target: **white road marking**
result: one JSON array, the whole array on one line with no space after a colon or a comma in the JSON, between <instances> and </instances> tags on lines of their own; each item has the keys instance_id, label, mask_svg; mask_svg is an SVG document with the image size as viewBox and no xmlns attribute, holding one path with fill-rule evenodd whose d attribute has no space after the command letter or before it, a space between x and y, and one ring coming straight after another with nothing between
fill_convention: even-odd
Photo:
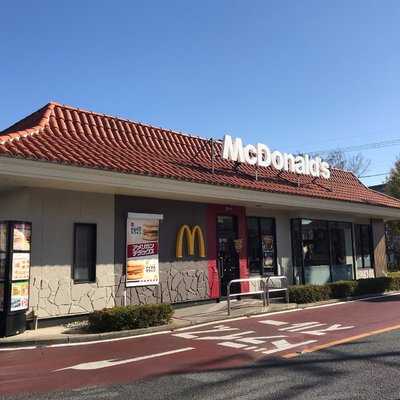
<instances>
[{"instance_id":1,"label":"white road marking","mask_svg":"<svg viewBox=\"0 0 400 400\"><path fill-rule=\"evenodd\" d=\"M173 336L188 339L194 339L198 338L198 334L201 333L209 333L220 332L233 331L237 331L240 329L238 328L233 328L223 325L217 325L212 329L206 330L194 331L186 333L183 333L173 334Z\"/></svg>"},{"instance_id":2,"label":"white road marking","mask_svg":"<svg viewBox=\"0 0 400 400\"><path fill-rule=\"evenodd\" d=\"M285 335L273 335L271 336L265 336L255 337L243 338L235 339L239 342L241 342L249 344L262 344L266 342L265 338L266 339L283 338L288 337Z\"/></svg>"},{"instance_id":3,"label":"white road marking","mask_svg":"<svg viewBox=\"0 0 400 400\"><path fill-rule=\"evenodd\" d=\"M28 350L35 349L38 347L36 346L26 346L24 347L14 347L4 348L0 348L0 351L9 351L24 350Z\"/></svg>"},{"instance_id":4,"label":"white road marking","mask_svg":"<svg viewBox=\"0 0 400 400\"><path fill-rule=\"evenodd\" d=\"M186 330L196 329L201 327L213 325L217 325L226 322L232 322L237 321L244 320L248 318L247 316L244 316L240 317L232 318L228 319L220 320L193 325L181 328L176 329L175 332L188 331Z\"/></svg>"},{"instance_id":5,"label":"white road marking","mask_svg":"<svg viewBox=\"0 0 400 400\"><path fill-rule=\"evenodd\" d=\"M345 330L354 328L354 326L343 326L340 324L335 324L326 328L309 331L302 331L301 333L312 335L319 336L325 335L327 332L331 332L341 330Z\"/></svg>"},{"instance_id":6,"label":"white road marking","mask_svg":"<svg viewBox=\"0 0 400 400\"><path fill-rule=\"evenodd\" d=\"M303 331L306 329L314 329L314 328L322 326L327 325L326 323L312 322L305 322L301 323L294 323L289 326L284 327L279 329L279 331L287 331L294 332Z\"/></svg>"},{"instance_id":7,"label":"white road marking","mask_svg":"<svg viewBox=\"0 0 400 400\"><path fill-rule=\"evenodd\" d=\"M285 325L288 323L286 322L271 320L265 320L263 321L258 321L259 323L266 324L274 326L280 326Z\"/></svg>"},{"instance_id":8,"label":"white road marking","mask_svg":"<svg viewBox=\"0 0 400 400\"><path fill-rule=\"evenodd\" d=\"M7 351L30 350L41 348L46 348L67 347L88 345L133 339L150 336L170 334L174 332L184 331L194 329L205 326L215 325L224 322L244 320L248 318L261 318L268 315L268 316L292 313L295 312L299 312L314 309L329 307L339 306L355 302L364 301L368 301L385 297L399 296L400 292L395 292L393 293L387 293L380 295L368 297L364 299L358 299L340 302L326 304L280 311L272 312L265 312L253 315L233 318L193 325L187 327L179 328L175 330L170 330L158 332L154 332L140 335L135 335L119 338L104 339L93 341L48 345L27 346L19 347L11 347L0 349L0 351ZM2 344L0 340L0 345Z\"/></svg>"},{"instance_id":9,"label":"white road marking","mask_svg":"<svg viewBox=\"0 0 400 400\"><path fill-rule=\"evenodd\" d=\"M113 359L109 360L104 360L85 363L78 364L73 366L55 370L52 372L57 372L71 369L72 370L94 370L126 364L140 361L160 357L175 354L192 350L194 350L193 346L165 352L161 353L151 354L146 356L142 356L124 360L114 361Z\"/></svg>"},{"instance_id":10,"label":"white road marking","mask_svg":"<svg viewBox=\"0 0 400 400\"><path fill-rule=\"evenodd\" d=\"M272 345L276 346L275 347L275 349L267 350L268 351L263 351L262 354L273 354L279 352L280 352L291 349L296 347L303 346L313 343L317 342L317 340L310 340L298 343L289 343L287 340L283 339L276 341L272 342Z\"/></svg>"},{"instance_id":11,"label":"white road marking","mask_svg":"<svg viewBox=\"0 0 400 400\"><path fill-rule=\"evenodd\" d=\"M217 344L219 345L232 348L239 349L247 347L247 345L245 344L243 344L228 341L222 342L221 342Z\"/></svg>"}]
</instances>

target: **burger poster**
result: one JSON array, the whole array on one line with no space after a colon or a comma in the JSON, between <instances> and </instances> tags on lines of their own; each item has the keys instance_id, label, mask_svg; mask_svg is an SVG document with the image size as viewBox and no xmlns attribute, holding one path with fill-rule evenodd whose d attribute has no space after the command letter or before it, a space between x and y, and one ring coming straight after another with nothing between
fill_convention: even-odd
<instances>
[{"instance_id":1,"label":"burger poster","mask_svg":"<svg viewBox=\"0 0 400 400\"><path fill-rule=\"evenodd\" d=\"M129 213L127 221L126 276L126 286L130 287L136 286L159 285L159 262L158 258L159 252L159 224L163 217L162 215L153 214Z\"/></svg>"}]
</instances>

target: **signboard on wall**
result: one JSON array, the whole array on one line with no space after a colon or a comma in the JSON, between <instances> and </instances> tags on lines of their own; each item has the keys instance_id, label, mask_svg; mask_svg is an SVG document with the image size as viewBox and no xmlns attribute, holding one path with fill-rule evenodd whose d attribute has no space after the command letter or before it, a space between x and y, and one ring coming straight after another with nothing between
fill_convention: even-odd
<instances>
[{"instance_id":1,"label":"signboard on wall","mask_svg":"<svg viewBox=\"0 0 400 400\"><path fill-rule=\"evenodd\" d=\"M126 287L155 285L159 285L159 222L163 219L163 215L158 214L128 213L127 224L126 257Z\"/></svg>"}]
</instances>

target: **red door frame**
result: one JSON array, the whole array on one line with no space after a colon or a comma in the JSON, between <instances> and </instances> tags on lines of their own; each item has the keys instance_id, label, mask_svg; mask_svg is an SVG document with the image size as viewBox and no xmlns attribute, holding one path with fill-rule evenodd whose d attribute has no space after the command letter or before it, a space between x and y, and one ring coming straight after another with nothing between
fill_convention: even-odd
<instances>
[{"instance_id":1,"label":"red door frame","mask_svg":"<svg viewBox=\"0 0 400 400\"><path fill-rule=\"evenodd\" d=\"M239 256L240 262L240 278L248 278L249 276L247 256L247 225L245 208L238 206L230 206L209 204L207 208L207 227L208 249L208 271L209 293L209 298L219 298L221 293L220 288L220 280L217 265L217 252L216 229L216 221L218 215L231 215L237 217L238 225L238 235L239 239L242 239L242 248ZM249 284L246 282L241 283L241 291L244 292L249 290Z\"/></svg>"}]
</instances>

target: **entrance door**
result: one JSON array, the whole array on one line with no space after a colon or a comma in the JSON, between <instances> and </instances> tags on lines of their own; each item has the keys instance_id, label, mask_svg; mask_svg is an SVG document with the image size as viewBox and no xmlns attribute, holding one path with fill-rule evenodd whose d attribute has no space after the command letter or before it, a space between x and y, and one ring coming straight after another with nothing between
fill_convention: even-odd
<instances>
[{"instance_id":1,"label":"entrance door","mask_svg":"<svg viewBox=\"0 0 400 400\"><path fill-rule=\"evenodd\" d=\"M235 241L238 237L238 231L237 216L217 216L217 252L218 268L220 279L221 296L226 296L227 292L227 285L231 280L240 278L240 272L239 255L235 248ZM239 292L240 288L240 284L233 284L231 288L231 293Z\"/></svg>"}]
</instances>

